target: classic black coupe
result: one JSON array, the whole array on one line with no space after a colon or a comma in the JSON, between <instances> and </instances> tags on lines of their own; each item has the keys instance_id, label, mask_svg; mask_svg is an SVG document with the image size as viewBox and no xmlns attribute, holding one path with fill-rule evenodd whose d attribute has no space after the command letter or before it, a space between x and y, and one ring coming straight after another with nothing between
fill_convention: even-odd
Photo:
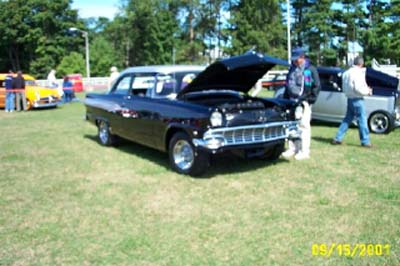
<instances>
[{"instance_id":1,"label":"classic black coupe","mask_svg":"<svg viewBox=\"0 0 400 266\"><path fill-rule=\"evenodd\" d=\"M115 144L118 136L168 153L171 167L179 173L195 176L200 175L206 171L212 154L228 151L240 151L249 157L260 157L273 160L278 158L284 149L285 140L299 137L298 121L302 113L302 107L291 101L280 99L267 99L250 97L247 93L265 73L277 64L286 65L285 61L253 52L225 59L212 64L206 68L202 66L146 66L129 68L122 72L117 80L107 94L88 94L85 99L86 111L86 119L98 127L98 136L100 143L107 146Z\"/></svg>"}]
</instances>

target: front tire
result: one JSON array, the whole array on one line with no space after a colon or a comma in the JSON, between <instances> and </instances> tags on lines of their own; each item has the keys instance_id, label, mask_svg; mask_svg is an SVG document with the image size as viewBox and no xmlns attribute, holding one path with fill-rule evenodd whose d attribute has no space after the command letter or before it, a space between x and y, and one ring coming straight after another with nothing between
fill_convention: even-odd
<instances>
[{"instance_id":1,"label":"front tire","mask_svg":"<svg viewBox=\"0 0 400 266\"><path fill-rule=\"evenodd\" d=\"M105 121L101 120L98 124L98 139L100 143L101 144L105 146L113 146L115 145L117 141L117 137L115 135L111 134L109 124Z\"/></svg>"},{"instance_id":2,"label":"front tire","mask_svg":"<svg viewBox=\"0 0 400 266\"><path fill-rule=\"evenodd\" d=\"M278 159L279 159L280 155L283 153L284 149L284 143L279 143L270 149L266 151L262 158L263 159L270 161L274 161Z\"/></svg>"},{"instance_id":3,"label":"front tire","mask_svg":"<svg viewBox=\"0 0 400 266\"><path fill-rule=\"evenodd\" d=\"M368 125L371 132L378 134L388 134L392 130L394 123L393 119L390 114L384 111L378 111L371 114L368 120Z\"/></svg>"},{"instance_id":4,"label":"front tire","mask_svg":"<svg viewBox=\"0 0 400 266\"><path fill-rule=\"evenodd\" d=\"M199 176L204 173L207 169L209 165L209 157L208 153L200 150L196 150L189 136L185 133L181 132L176 132L178 133L174 134L169 143L169 159L171 167L177 172L181 174L189 175L194 176Z\"/></svg>"}]
</instances>

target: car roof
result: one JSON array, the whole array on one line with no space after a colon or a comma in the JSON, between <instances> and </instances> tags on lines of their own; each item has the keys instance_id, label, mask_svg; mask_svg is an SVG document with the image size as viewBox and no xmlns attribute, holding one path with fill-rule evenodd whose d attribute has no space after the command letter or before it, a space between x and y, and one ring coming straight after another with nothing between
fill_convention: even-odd
<instances>
[{"instance_id":1,"label":"car roof","mask_svg":"<svg viewBox=\"0 0 400 266\"><path fill-rule=\"evenodd\" d=\"M196 71L200 71L204 70L207 66L191 65L154 65L150 66L145 66L131 67L124 70L121 74L132 73L160 73L167 74L175 72Z\"/></svg>"},{"instance_id":2,"label":"car roof","mask_svg":"<svg viewBox=\"0 0 400 266\"><path fill-rule=\"evenodd\" d=\"M344 71L345 70L339 67L330 67L324 66L320 66L318 67L317 68L318 72L327 73L339 73Z\"/></svg>"}]
</instances>

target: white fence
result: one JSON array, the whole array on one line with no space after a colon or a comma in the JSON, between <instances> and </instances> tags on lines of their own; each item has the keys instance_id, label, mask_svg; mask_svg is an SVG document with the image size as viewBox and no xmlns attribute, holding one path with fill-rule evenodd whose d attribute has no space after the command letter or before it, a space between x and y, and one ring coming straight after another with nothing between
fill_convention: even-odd
<instances>
[{"instance_id":1,"label":"white fence","mask_svg":"<svg viewBox=\"0 0 400 266\"><path fill-rule=\"evenodd\" d=\"M94 91L98 90L103 91L108 89L108 77L94 77L92 78L83 78L83 87L84 91ZM37 83L41 86L45 87L49 85L48 84L47 80L37 80ZM57 83L59 87L61 87L63 82L63 80L61 79L57 79Z\"/></svg>"}]
</instances>

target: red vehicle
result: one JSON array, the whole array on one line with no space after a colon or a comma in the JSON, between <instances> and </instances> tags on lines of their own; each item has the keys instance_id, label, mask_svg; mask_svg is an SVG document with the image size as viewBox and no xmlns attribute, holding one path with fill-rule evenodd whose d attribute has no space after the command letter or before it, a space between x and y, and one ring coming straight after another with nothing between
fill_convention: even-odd
<instances>
[{"instance_id":1,"label":"red vehicle","mask_svg":"<svg viewBox=\"0 0 400 266\"><path fill-rule=\"evenodd\" d=\"M73 85L73 91L76 92L82 92L83 90L83 86L82 75L80 74L69 74L67 76L72 83Z\"/></svg>"}]
</instances>

